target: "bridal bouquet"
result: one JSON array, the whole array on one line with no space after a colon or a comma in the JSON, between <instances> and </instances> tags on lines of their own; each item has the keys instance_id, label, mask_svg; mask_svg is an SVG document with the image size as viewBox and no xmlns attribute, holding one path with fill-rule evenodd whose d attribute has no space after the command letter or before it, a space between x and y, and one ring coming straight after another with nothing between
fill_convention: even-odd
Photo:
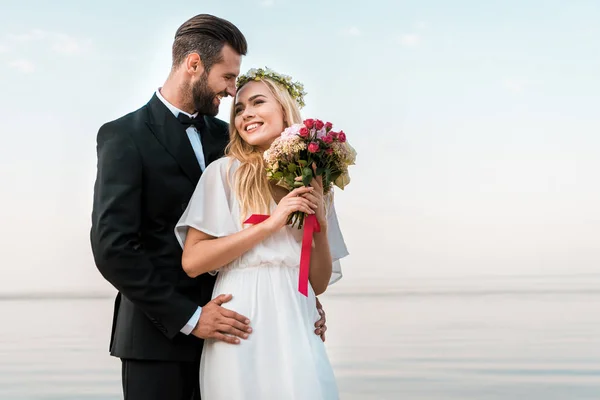
<instances>
[{"instance_id":1,"label":"bridal bouquet","mask_svg":"<svg viewBox=\"0 0 600 400\"><path fill-rule=\"evenodd\" d=\"M313 178L317 176L322 176L324 194L330 193L334 185L342 189L350 182L348 166L355 164L356 152L347 141L344 131L333 131L333 126L330 122L326 122L316 119L306 119L300 124L295 124L285 129L264 154L268 179L290 191L297 187L308 186ZM290 215L287 223L302 229L306 215L302 212L297 212Z\"/></svg>"}]
</instances>

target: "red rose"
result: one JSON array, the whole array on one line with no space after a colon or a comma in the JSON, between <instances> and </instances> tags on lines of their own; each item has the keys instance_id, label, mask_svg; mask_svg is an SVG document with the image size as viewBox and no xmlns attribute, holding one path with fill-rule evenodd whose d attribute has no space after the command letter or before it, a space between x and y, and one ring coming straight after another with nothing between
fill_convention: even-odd
<instances>
[{"instance_id":1,"label":"red rose","mask_svg":"<svg viewBox=\"0 0 600 400\"><path fill-rule=\"evenodd\" d=\"M337 138L339 133L334 131L330 131L329 134L333 139L336 139Z\"/></svg>"},{"instance_id":2,"label":"red rose","mask_svg":"<svg viewBox=\"0 0 600 400\"><path fill-rule=\"evenodd\" d=\"M330 122L326 122L325 125L326 130L329 131L332 129L332 123Z\"/></svg>"},{"instance_id":3,"label":"red rose","mask_svg":"<svg viewBox=\"0 0 600 400\"><path fill-rule=\"evenodd\" d=\"M346 136L344 132L342 131L340 131L338 135L338 140L343 143L344 142L346 141Z\"/></svg>"},{"instance_id":4,"label":"red rose","mask_svg":"<svg viewBox=\"0 0 600 400\"><path fill-rule=\"evenodd\" d=\"M312 129L314 125L315 121L312 119L307 119L304 121L304 125L309 129Z\"/></svg>"},{"instance_id":5,"label":"red rose","mask_svg":"<svg viewBox=\"0 0 600 400\"><path fill-rule=\"evenodd\" d=\"M308 151L311 153L315 153L319 151L319 144L316 142L311 142L308 146Z\"/></svg>"},{"instance_id":6,"label":"red rose","mask_svg":"<svg viewBox=\"0 0 600 400\"><path fill-rule=\"evenodd\" d=\"M326 154L329 155L333 154L333 149L331 148L327 148L325 151Z\"/></svg>"},{"instance_id":7,"label":"red rose","mask_svg":"<svg viewBox=\"0 0 600 400\"><path fill-rule=\"evenodd\" d=\"M333 137L329 135L322 137L323 142L329 144L333 142Z\"/></svg>"},{"instance_id":8,"label":"red rose","mask_svg":"<svg viewBox=\"0 0 600 400\"><path fill-rule=\"evenodd\" d=\"M316 120L315 125L315 126L317 130L321 130L324 126L324 125L323 121L319 120Z\"/></svg>"},{"instance_id":9,"label":"red rose","mask_svg":"<svg viewBox=\"0 0 600 400\"><path fill-rule=\"evenodd\" d=\"M307 127L305 126L299 129L299 135L304 138L308 137L309 132Z\"/></svg>"}]
</instances>

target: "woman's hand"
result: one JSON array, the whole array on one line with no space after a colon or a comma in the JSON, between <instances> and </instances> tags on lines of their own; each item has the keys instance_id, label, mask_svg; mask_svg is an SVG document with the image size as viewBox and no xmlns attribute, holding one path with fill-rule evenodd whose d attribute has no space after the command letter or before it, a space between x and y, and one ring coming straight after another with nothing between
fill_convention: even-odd
<instances>
[{"instance_id":1,"label":"woman's hand","mask_svg":"<svg viewBox=\"0 0 600 400\"><path fill-rule=\"evenodd\" d=\"M310 187L301 187L295 189L281 199L274 212L264 223L268 225L270 231L275 232L277 231L286 225L289 215L297 211L303 212L307 214L315 214L315 212L318 208L318 204L313 202L311 199L303 197L317 189Z\"/></svg>"}]
</instances>

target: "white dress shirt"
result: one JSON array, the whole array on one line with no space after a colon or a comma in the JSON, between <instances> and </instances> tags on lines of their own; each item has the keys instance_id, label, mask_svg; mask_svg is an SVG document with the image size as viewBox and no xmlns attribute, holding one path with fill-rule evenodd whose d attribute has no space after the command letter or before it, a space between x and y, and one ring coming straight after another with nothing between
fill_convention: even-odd
<instances>
[{"instance_id":1,"label":"white dress shirt","mask_svg":"<svg viewBox=\"0 0 600 400\"><path fill-rule=\"evenodd\" d=\"M205 161L202 145L200 137L201 134L194 125L187 127L186 132L198 161L202 171L206 168ZM159 88L156 92L157 96L174 115L176 117L181 113L186 115L190 117L194 117L199 113L191 114L186 112L179 109L168 102L161 94Z\"/></svg>"},{"instance_id":2,"label":"white dress shirt","mask_svg":"<svg viewBox=\"0 0 600 400\"><path fill-rule=\"evenodd\" d=\"M200 138L200 134L194 126L190 126L185 130L189 139L202 171L205 169L205 160L202 145ZM184 327L179 330L186 335L189 335L198 323L201 314L202 308L198 307L196 311ZM156 95L174 115L176 117L181 113L182 113L190 117L195 117L197 113L193 115L179 109L168 102L161 94L160 88L156 90Z\"/></svg>"}]
</instances>

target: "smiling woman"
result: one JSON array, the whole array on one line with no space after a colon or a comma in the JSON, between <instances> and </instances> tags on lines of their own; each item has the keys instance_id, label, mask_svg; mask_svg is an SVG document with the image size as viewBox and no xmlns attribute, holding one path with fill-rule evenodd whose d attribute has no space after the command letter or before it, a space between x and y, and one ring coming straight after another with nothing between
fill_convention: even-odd
<instances>
[{"instance_id":1,"label":"smiling woman","mask_svg":"<svg viewBox=\"0 0 600 400\"><path fill-rule=\"evenodd\" d=\"M187 274L193 277L202 276L208 273L217 275L213 296L222 293L236 293L226 307L248 317L252 324L250 340L243 340L236 346L213 340L205 340L200 369L200 385L203 398L267 399L278 398L284 393L290 398L331 400L339 398L334 375L321 339L314 334L314 325L319 319L316 296L341 277L338 260L348 254L338 224L333 202L325 203L321 179L313 179L310 186L283 193L268 183L263 156L264 152L286 127L300 122L299 106L293 93L273 78L263 77L257 80L247 81L239 86L231 116L230 141L223 158L214 162L204 171L192 198L176 229L178 239L183 248L182 265ZM298 210L314 216L322 229L314 235L314 249L310 258L309 274L310 288L301 295L295 289L299 280L301 244L298 229L287 224L288 217ZM246 226L245 217L255 213L270 214L266 220L253 226ZM250 364L261 368L245 368Z\"/></svg>"}]
</instances>

